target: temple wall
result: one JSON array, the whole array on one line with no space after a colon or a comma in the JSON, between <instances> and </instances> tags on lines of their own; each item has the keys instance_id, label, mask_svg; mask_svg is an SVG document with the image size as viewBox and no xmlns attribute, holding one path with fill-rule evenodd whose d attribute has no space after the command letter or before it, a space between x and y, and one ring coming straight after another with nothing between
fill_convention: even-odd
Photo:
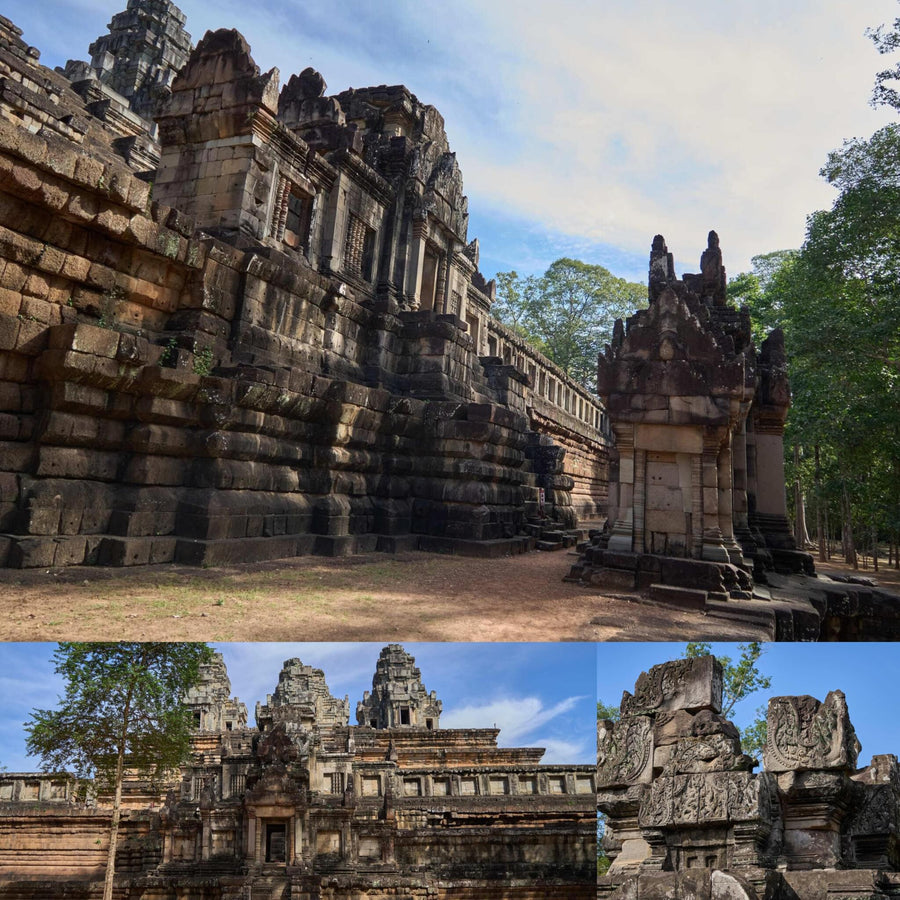
<instances>
[{"instance_id":1,"label":"temple wall","mask_svg":"<svg viewBox=\"0 0 900 900\"><path fill-rule=\"evenodd\" d=\"M895 755L874 755L869 766L858 766L859 745L842 691L831 691L822 702L810 696L783 696L769 699L761 772L753 771L759 764L742 751L739 731L722 714L722 669L717 659L710 656L662 663L639 676L634 691L623 694L619 720L598 722L598 808L606 816L603 846L612 864L598 880L598 896L615 900L688 896L712 900L815 900L826 897L865 900L895 896L900 879L896 825L900 811L900 772Z\"/></svg>"},{"instance_id":2,"label":"temple wall","mask_svg":"<svg viewBox=\"0 0 900 900\"><path fill-rule=\"evenodd\" d=\"M281 256L267 257L191 236L191 220L158 204L148 205L148 186L127 173L0 122L0 163L6 176L0 210L7 260L0 278L0 400L2 415L0 529L22 537L2 539L7 562L17 566L225 559L209 542L248 539L242 555L289 555L305 551L341 552L358 544L353 535L418 533L488 539L515 535L521 514L526 421L521 386L501 369L493 377L506 409L493 404L466 332L427 313L393 315L376 312L337 292L334 283ZM376 369L385 389L359 383Z\"/></svg>"},{"instance_id":3,"label":"temple wall","mask_svg":"<svg viewBox=\"0 0 900 900\"><path fill-rule=\"evenodd\" d=\"M526 373L530 379L525 396L531 427L534 431L552 438L554 443L565 450L561 472L546 485L547 493L557 491L569 495L553 498L562 505L570 506L579 520L601 519L607 515L609 478L609 453L613 442L606 411L600 400L568 376L557 366L495 319L486 318L481 349Z\"/></svg>"},{"instance_id":4,"label":"temple wall","mask_svg":"<svg viewBox=\"0 0 900 900\"><path fill-rule=\"evenodd\" d=\"M507 897L531 900L545 884L550 892L539 896L588 898L594 890L596 863L596 772L592 765L541 765L541 747L500 748L497 728L440 729L428 726L424 715L437 717L442 702L424 688L415 660L398 644L383 648L372 683L360 706L371 715L371 699L383 693L401 700L411 717L403 724L349 726L349 703L331 695L322 672L291 658L284 663L276 688L257 709L258 728L245 728L246 708L230 694L230 683L221 655L207 663L185 702L194 719L191 759L165 783L154 785L132 771L125 779L116 886L128 888L131 900L182 900L186 897L242 900L249 896L332 897L342 900L376 897L440 896L483 898ZM113 798L103 793L86 803L72 792L77 782L67 775L0 774L0 897L38 897L39 885L56 882L55 896L88 896L90 880L102 876Z\"/></svg>"},{"instance_id":5,"label":"temple wall","mask_svg":"<svg viewBox=\"0 0 900 900\"><path fill-rule=\"evenodd\" d=\"M607 444L602 408L524 343L510 359L484 357L482 343L498 329L483 319L486 296L477 286L477 250L465 247L466 201L438 112L404 94L418 118L403 126L430 137L428 166L413 170L414 201L397 197L344 123L337 101L305 94L310 77L291 80L279 99L277 73L259 74L240 35L223 31L207 37L178 79L160 122L161 160L152 191L114 152L118 134L83 110L90 127L80 145L44 122L38 136L0 119L0 564L25 567L93 563L123 565L173 561L209 564L304 554L415 548L450 550L477 542L506 542L506 553L529 546L522 527L544 488L546 509L565 526L604 512ZM351 91L341 101L367 114L406 89ZM403 166L417 161L412 140L385 145ZM333 117L329 129L286 110L291 103ZM27 74L27 52L15 64Z\"/></svg>"}]
</instances>

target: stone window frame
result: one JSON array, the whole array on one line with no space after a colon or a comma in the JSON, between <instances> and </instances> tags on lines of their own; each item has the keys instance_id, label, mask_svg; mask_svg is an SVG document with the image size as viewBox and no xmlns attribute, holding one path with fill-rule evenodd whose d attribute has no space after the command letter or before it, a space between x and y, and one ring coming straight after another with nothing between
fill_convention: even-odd
<instances>
[{"instance_id":1,"label":"stone window frame","mask_svg":"<svg viewBox=\"0 0 900 900\"><path fill-rule=\"evenodd\" d=\"M342 269L348 275L359 278L367 282L372 282L375 276L375 257L377 245L377 231L360 216L351 211L347 215L347 227L345 236Z\"/></svg>"},{"instance_id":2,"label":"stone window frame","mask_svg":"<svg viewBox=\"0 0 900 900\"><path fill-rule=\"evenodd\" d=\"M568 793L567 777L562 774L551 774L547 773L547 793L555 795L564 795ZM559 786L561 790L554 790L553 786Z\"/></svg>"},{"instance_id":3,"label":"stone window frame","mask_svg":"<svg viewBox=\"0 0 900 900\"><path fill-rule=\"evenodd\" d=\"M231 773L229 781L229 797L237 797L243 795L246 785L246 777L245 773Z\"/></svg>"},{"instance_id":4,"label":"stone window frame","mask_svg":"<svg viewBox=\"0 0 900 900\"><path fill-rule=\"evenodd\" d=\"M360 795L370 797L370 796L379 797L383 795L383 785L381 776L377 774L373 775L366 775L360 776ZM372 786L373 782L376 789L374 794L369 792L368 788Z\"/></svg>"},{"instance_id":5,"label":"stone window frame","mask_svg":"<svg viewBox=\"0 0 900 900\"><path fill-rule=\"evenodd\" d=\"M494 796L510 795L511 791L511 785L509 775L488 775L487 780L488 794ZM501 787L503 790L496 790L497 787Z\"/></svg>"},{"instance_id":6,"label":"stone window frame","mask_svg":"<svg viewBox=\"0 0 900 900\"><path fill-rule=\"evenodd\" d=\"M431 795L437 797L448 797L452 795L453 789L453 779L449 776L432 776L431 783ZM439 785L447 789L443 792L439 792L434 789Z\"/></svg>"},{"instance_id":7,"label":"stone window frame","mask_svg":"<svg viewBox=\"0 0 900 900\"><path fill-rule=\"evenodd\" d=\"M539 780L536 773L532 774L520 774L517 779L517 793L525 795L537 795L540 791L540 787Z\"/></svg>"},{"instance_id":8,"label":"stone window frame","mask_svg":"<svg viewBox=\"0 0 900 900\"><path fill-rule=\"evenodd\" d=\"M316 195L310 193L283 173L278 173L272 208L271 223L269 231L271 237L276 241L300 252L306 252L309 248ZM292 216L297 216L302 226L301 232L287 227ZM291 207L291 197L301 203L301 211L299 215ZM296 244L285 238L286 234L296 235Z\"/></svg>"},{"instance_id":9,"label":"stone window frame","mask_svg":"<svg viewBox=\"0 0 900 900\"><path fill-rule=\"evenodd\" d=\"M422 780L421 776L405 776L403 779L403 796L419 797L424 796ZM415 792L410 794L407 790L408 787L415 787Z\"/></svg>"},{"instance_id":10,"label":"stone window frame","mask_svg":"<svg viewBox=\"0 0 900 900\"><path fill-rule=\"evenodd\" d=\"M331 772L325 772L324 776L328 793L335 794L342 794L345 787L345 773L341 771L333 771Z\"/></svg>"},{"instance_id":11,"label":"stone window frame","mask_svg":"<svg viewBox=\"0 0 900 900\"><path fill-rule=\"evenodd\" d=\"M471 776L460 776L459 785L460 796L481 796L481 785L478 777L473 775ZM473 787L472 793L465 792L462 785L471 783Z\"/></svg>"}]
</instances>

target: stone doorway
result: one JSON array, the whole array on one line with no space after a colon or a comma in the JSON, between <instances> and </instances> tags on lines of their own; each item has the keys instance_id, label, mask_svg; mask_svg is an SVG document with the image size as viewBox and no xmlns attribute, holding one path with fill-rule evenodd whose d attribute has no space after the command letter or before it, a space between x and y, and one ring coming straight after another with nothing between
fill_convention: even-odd
<instances>
[{"instance_id":1,"label":"stone doorway","mask_svg":"<svg viewBox=\"0 0 900 900\"><path fill-rule=\"evenodd\" d=\"M287 861L286 857L287 845L287 825L282 822L280 823L267 823L265 827L265 862L285 864Z\"/></svg>"}]
</instances>

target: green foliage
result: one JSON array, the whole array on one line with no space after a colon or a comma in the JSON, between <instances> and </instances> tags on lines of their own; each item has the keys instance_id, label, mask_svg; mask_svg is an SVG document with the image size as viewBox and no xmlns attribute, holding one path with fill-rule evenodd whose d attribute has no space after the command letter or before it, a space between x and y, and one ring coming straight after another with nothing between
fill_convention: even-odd
<instances>
[{"instance_id":1,"label":"green foliage","mask_svg":"<svg viewBox=\"0 0 900 900\"><path fill-rule=\"evenodd\" d=\"M174 367L178 349L177 338L173 337L168 340L160 357L159 364L163 367Z\"/></svg>"},{"instance_id":2,"label":"green foliage","mask_svg":"<svg viewBox=\"0 0 900 900\"><path fill-rule=\"evenodd\" d=\"M768 690L771 685L771 679L759 672L758 661L764 650L761 642L751 642L739 645L740 656L735 663L729 656L716 656L723 670L723 702L722 714L727 717L732 713L735 705L759 690ZM760 761L765 742L766 734L766 720L764 711L758 708L754 722L741 732L742 749L749 755ZM689 642L685 649L685 658L695 658L712 654L712 645L706 642Z\"/></svg>"},{"instance_id":3,"label":"green foliage","mask_svg":"<svg viewBox=\"0 0 900 900\"><path fill-rule=\"evenodd\" d=\"M194 354L193 369L194 373L201 376L206 376L212 371L214 358L212 347L204 347L202 348L195 348Z\"/></svg>"},{"instance_id":4,"label":"green foliage","mask_svg":"<svg viewBox=\"0 0 900 900\"><path fill-rule=\"evenodd\" d=\"M800 252L786 255L767 280L757 278L758 291L748 275L734 280L732 293L748 297L756 330L780 326L784 331L794 403L786 426L787 480L798 479L811 511L823 523L827 519L835 532L838 522L844 537L874 534L897 541L900 536L900 258L900 126L891 125L879 130L868 140L852 139L830 154L821 173L839 192L831 209L814 213L808 218L806 242ZM854 553L852 546L846 550L851 561Z\"/></svg>"},{"instance_id":5,"label":"green foliage","mask_svg":"<svg viewBox=\"0 0 900 900\"><path fill-rule=\"evenodd\" d=\"M190 719L182 701L188 689L197 681L200 663L210 658L211 650L203 643L76 643L60 643L54 655L55 671L64 678L65 694L56 710L34 710L30 721L25 724L27 751L40 758L45 769L55 771L73 770L78 778L94 778L97 789L114 791L103 899L111 900L113 894L117 840L121 808L122 786L126 767L155 782L187 759L190 751Z\"/></svg>"},{"instance_id":6,"label":"green foliage","mask_svg":"<svg viewBox=\"0 0 900 900\"><path fill-rule=\"evenodd\" d=\"M190 721L181 701L186 691L197 680L200 664L212 653L205 644L179 643L69 643L61 643L54 655L55 671L65 679L65 693L57 710L35 710L26 726L28 753L39 756L45 769L57 771L72 769L79 778L95 777L101 790L114 788L117 756L123 750L128 767L156 779L183 762L188 753Z\"/></svg>"},{"instance_id":7,"label":"green foliage","mask_svg":"<svg viewBox=\"0 0 900 900\"><path fill-rule=\"evenodd\" d=\"M618 721L620 717L620 708L616 705L607 705L598 700L597 705L597 721L604 720Z\"/></svg>"},{"instance_id":8,"label":"green foliage","mask_svg":"<svg viewBox=\"0 0 900 900\"><path fill-rule=\"evenodd\" d=\"M602 839L605 832L606 820L603 814L599 812L597 830L597 876L606 874L612 862L602 847ZM607 705L598 699L597 704L597 721L610 720L614 722L620 721L620 707L616 705Z\"/></svg>"},{"instance_id":9,"label":"green foliage","mask_svg":"<svg viewBox=\"0 0 900 900\"><path fill-rule=\"evenodd\" d=\"M886 105L900 111L900 94L895 88L891 87L891 83L900 80L900 64L895 64L893 68L883 70L876 75L876 85L873 91L871 102L873 106ZM900 48L900 18L894 20L893 27L889 29L882 25L875 29L867 29L866 35L872 39L879 53L883 54L889 54Z\"/></svg>"},{"instance_id":10,"label":"green foliage","mask_svg":"<svg viewBox=\"0 0 900 900\"><path fill-rule=\"evenodd\" d=\"M615 319L629 317L636 309L647 306L646 286L614 277L606 268L563 257L551 264L542 276L522 278L514 271L497 274L497 298L491 310L494 316L541 351L575 380L590 390L595 390L597 356L610 339Z\"/></svg>"},{"instance_id":11,"label":"green foliage","mask_svg":"<svg viewBox=\"0 0 900 900\"><path fill-rule=\"evenodd\" d=\"M782 299L776 288L782 269L797 257L798 250L781 250L755 256L751 260L752 272L740 274L729 281L726 290L728 298L738 305L746 305L750 308L753 337L757 345L761 344L773 329L780 326L783 318Z\"/></svg>"}]
</instances>

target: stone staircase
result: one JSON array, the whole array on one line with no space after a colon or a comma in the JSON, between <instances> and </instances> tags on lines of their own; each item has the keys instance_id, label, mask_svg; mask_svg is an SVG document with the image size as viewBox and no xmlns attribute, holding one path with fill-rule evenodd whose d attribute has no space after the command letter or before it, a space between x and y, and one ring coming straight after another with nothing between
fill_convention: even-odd
<instances>
[{"instance_id":1,"label":"stone staircase","mask_svg":"<svg viewBox=\"0 0 900 900\"><path fill-rule=\"evenodd\" d=\"M278 875L265 875L255 878L252 884L249 900L290 900L291 895L290 880L285 874Z\"/></svg>"},{"instance_id":2,"label":"stone staircase","mask_svg":"<svg viewBox=\"0 0 900 900\"><path fill-rule=\"evenodd\" d=\"M549 517L529 517L524 527L525 533L535 539L535 550L552 551L573 548L583 539L585 533L580 529L568 529L561 527L559 523L547 518Z\"/></svg>"}]
</instances>

